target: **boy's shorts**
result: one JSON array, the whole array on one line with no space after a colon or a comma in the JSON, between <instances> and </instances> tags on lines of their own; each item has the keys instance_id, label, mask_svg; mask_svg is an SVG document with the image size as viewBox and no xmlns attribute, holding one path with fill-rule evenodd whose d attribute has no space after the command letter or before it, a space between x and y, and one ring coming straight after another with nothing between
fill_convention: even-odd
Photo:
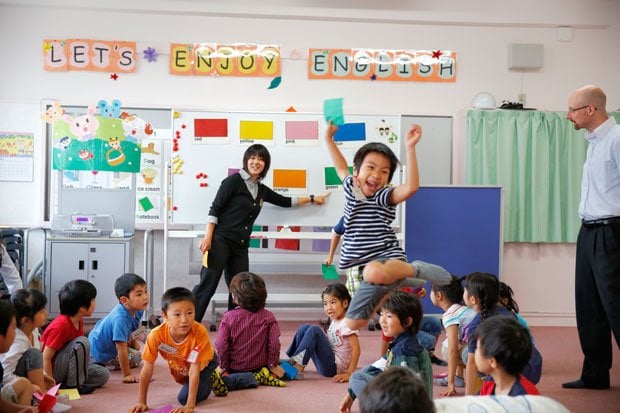
<instances>
[{"instance_id":1,"label":"boy's shorts","mask_svg":"<svg viewBox=\"0 0 620 413\"><path fill-rule=\"evenodd\" d=\"M364 265L360 266L357 266L345 269L346 276L346 280L345 285L351 297L355 296L358 289L363 281L363 271Z\"/></svg>"},{"instance_id":2,"label":"boy's shorts","mask_svg":"<svg viewBox=\"0 0 620 413\"><path fill-rule=\"evenodd\" d=\"M3 400L17 404L19 401L18 397L12 385L12 383L8 383L8 384L3 385L0 391L0 396Z\"/></svg>"},{"instance_id":3,"label":"boy's shorts","mask_svg":"<svg viewBox=\"0 0 620 413\"><path fill-rule=\"evenodd\" d=\"M138 367L142 360L140 350L135 349L128 346L128 350L129 366L130 368L134 368ZM120 370L120 361L117 355L115 358L105 364L105 368L106 366L110 371Z\"/></svg>"},{"instance_id":4,"label":"boy's shorts","mask_svg":"<svg viewBox=\"0 0 620 413\"><path fill-rule=\"evenodd\" d=\"M368 319L372 316L373 312L379 305L385 296L392 290L397 288L404 283L406 279L387 285L371 284L363 280L353 297L345 316L350 319Z\"/></svg>"}]
</instances>

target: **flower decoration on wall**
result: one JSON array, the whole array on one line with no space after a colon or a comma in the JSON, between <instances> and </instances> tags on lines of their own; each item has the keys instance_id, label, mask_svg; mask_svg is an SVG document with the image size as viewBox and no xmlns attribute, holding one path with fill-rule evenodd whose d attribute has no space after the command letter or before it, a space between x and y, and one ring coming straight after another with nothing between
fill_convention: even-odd
<instances>
[{"instance_id":1,"label":"flower decoration on wall","mask_svg":"<svg viewBox=\"0 0 620 413\"><path fill-rule=\"evenodd\" d=\"M143 50L143 58L147 60L149 63L156 62L158 55L156 49L151 47L147 47L147 49Z\"/></svg>"}]
</instances>

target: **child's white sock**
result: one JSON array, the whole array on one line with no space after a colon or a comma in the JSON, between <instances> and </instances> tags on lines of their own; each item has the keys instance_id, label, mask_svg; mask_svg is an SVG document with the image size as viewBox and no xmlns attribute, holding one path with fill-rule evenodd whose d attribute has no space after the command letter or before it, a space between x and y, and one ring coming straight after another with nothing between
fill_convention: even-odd
<instances>
[{"instance_id":1,"label":"child's white sock","mask_svg":"<svg viewBox=\"0 0 620 413\"><path fill-rule=\"evenodd\" d=\"M298 365L303 366L303 358L306 352L306 350L303 350L303 351L292 357L290 358L294 361L298 364Z\"/></svg>"}]
</instances>

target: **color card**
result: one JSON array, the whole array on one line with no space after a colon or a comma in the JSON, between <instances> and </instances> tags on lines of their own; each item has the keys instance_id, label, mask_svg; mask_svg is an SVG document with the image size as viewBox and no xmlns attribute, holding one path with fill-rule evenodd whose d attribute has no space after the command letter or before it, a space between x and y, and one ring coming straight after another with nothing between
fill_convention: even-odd
<instances>
[{"instance_id":1,"label":"color card","mask_svg":"<svg viewBox=\"0 0 620 413\"><path fill-rule=\"evenodd\" d=\"M285 139L318 139L319 135L319 123L316 121L285 121Z\"/></svg>"},{"instance_id":2,"label":"color card","mask_svg":"<svg viewBox=\"0 0 620 413\"><path fill-rule=\"evenodd\" d=\"M263 140L273 140L273 121L259 121L241 120L240 123L240 139Z\"/></svg>"},{"instance_id":3,"label":"color card","mask_svg":"<svg viewBox=\"0 0 620 413\"><path fill-rule=\"evenodd\" d=\"M229 176L234 175L234 174L239 172L240 170L240 168L228 168L227 176Z\"/></svg>"},{"instance_id":4,"label":"color card","mask_svg":"<svg viewBox=\"0 0 620 413\"><path fill-rule=\"evenodd\" d=\"M338 175L335 167L325 167L324 170L325 182L325 186L337 186L342 185L342 181ZM349 165L349 173L353 175L353 167Z\"/></svg>"},{"instance_id":5,"label":"color card","mask_svg":"<svg viewBox=\"0 0 620 413\"><path fill-rule=\"evenodd\" d=\"M343 98L337 98L335 99L325 99L323 106L323 110L326 122L332 121L334 125L344 125Z\"/></svg>"},{"instance_id":6,"label":"color card","mask_svg":"<svg viewBox=\"0 0 620 413\"><path fill-rule=\"evenodd\" d=\"M300 239L275 239L275 248L281 249L292 250L300 250ZM293 226L288 228L289 232L300 232L301 228L300 226ZM283 227L281 226L277 226L277 230L278 232L282 231Z\"/></svg>"},{"instance_id":7,"label":"color card","mask_svg":"<svg viewBox=\"0 0 620 413\"><path fill-rule=\"evenodd\" d=\"M273 170L273 188L306 188L306 170L277 169Z\"/></svg>"},{"instance_id":8,"label":"color card","mask_svg":"<svg viewBox=\"0 0 620 413\"><path fill-rule=\"evenodd\" d=\"M325 280L337 280L339 275L335 267L336 266L330 265L322 264L322 273Z\"/></svg>"},{"instance_id":9,"label":"color card","mask_svg":"<svg viewBox=\"0 0 620 413\"><path fill-rule=\"evenodd\" d=\"M228 119L194 119L194 137L228 137Z\"/></svg>"},{"instance_id":10,"label":"color card","mask_svg":"<svg viewBox=\"0 0 620 413\"><path fill-rule=\"evenodd\" d=\"M339 142L361 141L365 141L366 139L365 123L347 123L340 126L334 137L334 141Z\"/></svg>"},{"instance_id":11,"label":"color card","mask_svg":"<svg viewBox=\"0 0 620 413\"><path fill-rule=\"evenodd\" d=\"M250 240L249 247L252 248L268 248L268 239L261 239L251 238ZM255 232L268 231L268 227L266 226L259 226L256 225L252 226L252 232Z\"/></svg>"}]
</instances>

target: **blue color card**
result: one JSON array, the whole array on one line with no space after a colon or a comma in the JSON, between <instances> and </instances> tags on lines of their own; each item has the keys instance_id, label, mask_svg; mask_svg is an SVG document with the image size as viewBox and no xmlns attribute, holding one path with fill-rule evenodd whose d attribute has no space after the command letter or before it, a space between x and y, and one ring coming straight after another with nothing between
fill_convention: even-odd
<instances>
[{"instance_id":1,"label":"blue color card","mask_svg":"<svg viewBox=\"0 0 620 413\"><path fill-rule=\"evenodd\" d=\"M364 141L366 140L365 123L346 123L340 126L334 137L334 141L339 142Z\"/></svg>"}]
</instances>

